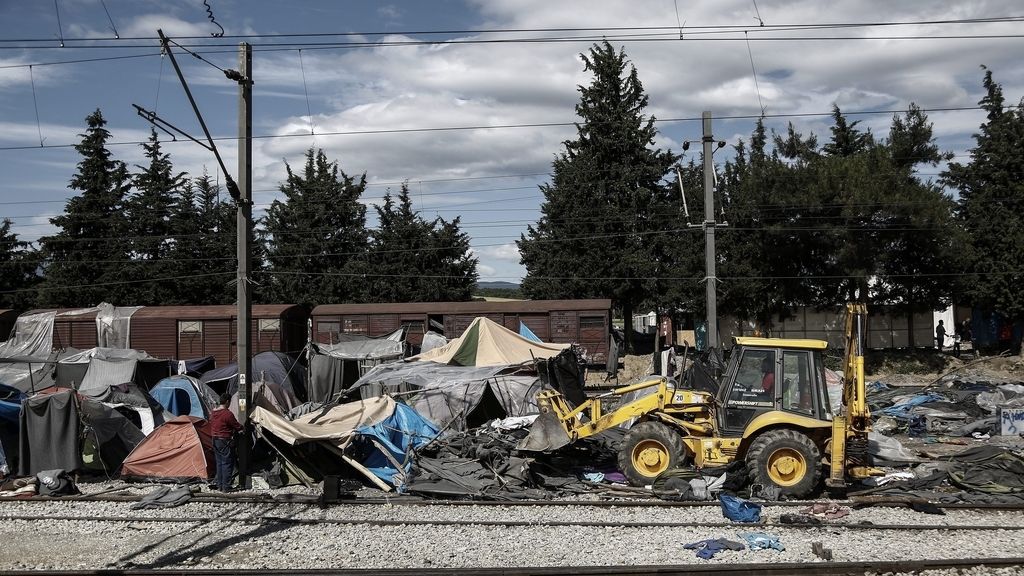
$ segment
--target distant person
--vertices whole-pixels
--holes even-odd
[[[946,335],[946,330],[944,326],[943,320],[940,319],[936,327],[935,332],[936,347],[940,352],[943,348],[944,342]]]
[[[769,397],[774,397],[774,386],[775,380],[774,367],[774,363],[771,357],[766,357],[762,362],[762,371],[763,375],[761,385],[761,387]]]
[[[229,408],[231,395],[224,393],[219,398],[219,404],[211,413],[210,417],[216,462],[216,482],[218,489],[222,492],[230,491],[235,462],[234,435],[243,429]]]

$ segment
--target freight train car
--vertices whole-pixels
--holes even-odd
[[[558,343],[578,343],[587,350],[589,362],[602,364],[606,359],[609,345],[611,300],[605,299],[588,299],[584,300],[547,300],[402,303],[368,304],[329,304],[315,307],[311,315],[314,340],[321,343],[338,342],[339,335],[354,334],[376,337],[388,334],[401,327],[407,328],[407,342],[419,347],[424,333],[429,329],[450,339],[461,335],[476,316],[486,317],[514,331],[518,331],[521,322],[543,341]]]
[[[163,306],[141,307],[130,316],[127,347],[145,351],[154,357],[183,359],[214,356],[219,367],[237,360],[236,332],[237,328],[237,307],[233,305],[212,305],[208,306]],[[250,347],[252,355],[266,351],[297,353],[302,350],[306,342],[308,313],[305,308],[294,305],[252,305],[252,335]],[[54,324],[53,345],[55,349],[70,348],[85,349],[97,346],[96,312],[77,313],[74,309],[58,309]],[[26,314],[45,311],[37,310]]]

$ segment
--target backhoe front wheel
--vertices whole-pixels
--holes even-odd
[[[793,430],[781,429],[766,432],[755,439],[747,452],[746,460],[751,482],[762,486],[773,485],[778,487],[783,495],[802,497],[809,495],[817,485],[821,475],[821,456],[817,445],[806,435]]]
[[[618,455],[618,467],[633,486],[643,486],[651,484],[657,476],[669,469],[679,466],[686,459],[687,451],[680,434],[667,425],[659,422],[648,421],[637,424],[624,437]]]

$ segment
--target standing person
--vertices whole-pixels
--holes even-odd
[[[234,449],[234,434],[241,431],[242,427],[228,407],[232,397],[226,393],[219,396],[219,404],[212,412],[210,417],[216,462],[216,482],[219,490],[226,493],[230,490],[234,467],[235,454]]]
[[[940,318],[936,327],[935,332],[935,337],[938,351],[939,350],[940,352],[943,348],[946,332],[943,322]]]

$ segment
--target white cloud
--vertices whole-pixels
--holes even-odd
[[[519,249],[515,243],[511,242],[497,246],[486,246],[478,248],[475,252],[482,258],[486,258],[490,260],[498,260],[518,263],[520,259]]]

